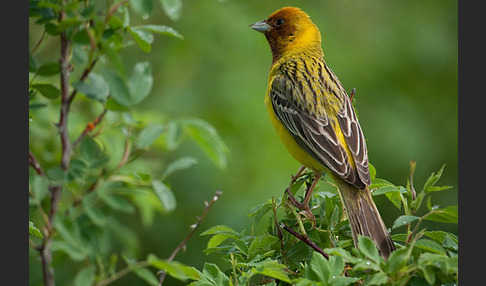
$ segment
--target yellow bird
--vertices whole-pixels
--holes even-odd
[[[285,7],[274,12],[266,19],[253,24],[251,28],[264,34],[270,46],[273,58],[268,80],[268,86],[265,102],[275,129],[291,155],[306,167],[314,171],[315,177],[313,183],[307,191],[302,205],[291,198],[296,206],[303,210],[309,211],[309,203],[312,192],[323,172],[331,174],[338,187],[351,227],[355,247],[360,234],[374,239],[382,256],[387,258],[394,249],[394,245],[372,198],[369,188],[370,180],[367,149],[365,139],[350,99],[337,77],[326,64],[322,48],[320,31],[307,14],[298,8]]]

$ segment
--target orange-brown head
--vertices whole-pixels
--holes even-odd
[[[271,14],[267,19],[257,22],[250,27],[255,30],[264,33],[271,48],[274,62],[282,56],[287,54],[304,50],[316,50],[322,52],[321,43],[321,35],[319,30],[316,25],[312,22],[309,16],[299,8],[291,7],[284,7]]]

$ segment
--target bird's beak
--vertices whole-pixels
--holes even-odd
[[[271,26],[264,21],[266,20],[262,20],[262,21],[257,22],[249,26],[253,29],[259,32],[265,33],[271,29]]]

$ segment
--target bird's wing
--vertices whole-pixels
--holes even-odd
[[[276,76],[272,81],[269,93],[272,103],[273,109],[277,117],[290,133],[299,145],[309,153],[314,158],[349,183],[359,188],[363,188],[365,184],[369,184],[368,164],[365,145],[363,135],[355,116],[352,108],[348,108],[339,113],[337,122],[332,122],[329,117],[325,112],[323,107],[319,112],[310,111],[307,105],[303,103],[305,98],[311,98],[304,92],[309,92],[309,88],[304,88],[287,76],[282,74]],[[351,164],[343,143],[348,144],[354,159],[355,155],[366,154],[363,158],[366,163],[357,162],[361,165],[356,164],[357,170]],[[334,128],[341,126],[345,127],[342,132],[345,137],[346,143],[340,141],[334,129]],[[316,97],[318,93],[314,92],[313,96]]]

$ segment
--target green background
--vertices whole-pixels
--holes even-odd
[[[266,17],[276,9],[287,5],[298,6],[309,14],[322,33],[325,59],[348,91],[356,87],[355,105],[367,142],[370,160],[377,170],[377,176],[405,186],[411,159],[416,161],[415,187],[419,189],[432,171],[437,171],[444,162],[447,166],[441,184],[454,186],[454,192],[441,192],[434,199],[441,207],[457,203],[457,1],[271,1],[202,0],[183,2],[182,17],[175,22],[166,17],[155,0],[152,16],[147,20],[131,18],[134,22],[170,25],[183,35],[184,40],[157,35],[150,54],[143,53],[135,46],[126,49],[121,56],[128,71],[136,62],[150,61],[155,83],[150,96],[135,107],[135,118],[161,114],[173,118],[197,117],[206,120],[215,127],[229,148],[227,169],[218,169],[193,142],[186,142],[174,153],[151,152],[144,157],[153,174],[160,174],[167,162],[183,155],[198,157],[199,164],[168,179],[178,202],[177,210],[167,215],[157,214],[151,227],[142,227],[139,214],[123,216],[123,223],[137,233],[141,259],[149,252],[166,258],[188,231],[188,227],[203,210],[203,200],[208,200],[217,189],[224,192],[204,222],[202,229],[218,224],[224,224],[239,230],[250,223],[247,215],[251,208],[274,196],[280,196],[287,185],[291,174],[299,168],[299,164],[287,153],[272,127],[263,102],[271,60],[270,50],[263,35],[250,29],[249,25]],[[207,240],[196,236],[189,242],[187,251],[179,254],[175,259],[200,269],[203,263],[214,259],[202,253]],[[383,197],[377,197],[376,201],[388,226],[400,213]],[[48,40],[38,51],[37,59],[58,59],[58,43]],[[73,272],[69,265],[54,265],[58,281],[70,281]],[[40,282],[41,274],[37,254],[31,252],[31,281]],[[112,285],[144,285],[142,281],[131,274]],[[29,39],[32,47],[40,36],[41,29],[31,23]],[[457,226],[426,224],[431,229],[443,229],[457,233]],[[58,111],[49,109],[48,117],[57,120]],[[175,280],[168,277],[164,285],[181,285]],[[90,113],[80,107],[73,112]]]

